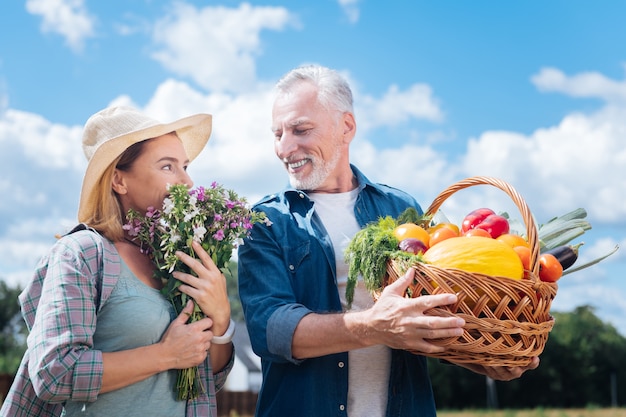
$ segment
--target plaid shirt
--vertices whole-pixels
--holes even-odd
[[[96,313],[107,300],[116,284],[120,273],[121,260],[112,242],[92,231],[82,230],[65,236],[58,240],[47,255],[40,262],[32,280],[19,297],[23,317],[30,331],[28,338],[28,348],[23,358],[11,389],[0,410],[0,417],[61,416],[65,400],[89,402],[96,401],[102,385],[103,368],[102,351],[93,350],[93,337],[97,321]],[[233,364],[234,354],[228,365],[220,372],[213,375],[209,358],[199,367],[200,378],[205,382],[206,392],[196,399],[187,402],[186,416],[217,416],[215,394],[224,384]]]

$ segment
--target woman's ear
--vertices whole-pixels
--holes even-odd
[[[123,195],[127,193],[127,188],[124,179],[123,171],[122,173],[119,169],[115,169],[112,178],[112,190],[118,194]]]

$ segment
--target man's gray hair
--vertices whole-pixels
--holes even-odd
[[[277,82],[275,89],[277,94],[289,93],[294,87],[302,82],[308,82],[318,87],[318,98],[321,104],[328,110],[333,110],[353,113],[353,98],[351,89],[346,79],[335,70],[325,67],[317,65],[309,65],[296,68],[287,73]]]

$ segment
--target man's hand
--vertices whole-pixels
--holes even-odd
[[[538,357],[534,357],[529,365],[522,367],[515,367],[495,366],[491,367],[474,364],[459,364],[459,365],[476,373],[488,376],[492,379],[502,381],[509,381],[520,377],[528,370],[536,369],[539,365],[540,361]]]
[[[384,344],[395,349],[405,349],[427,353],[444,352],[445,348],[430,343],[427,339],[433,339],[459,336],[463,334],[464,319],[456,317],[441,317],[428,315],[424,313],[433,308],[451,304],[457,302],[456,294],[443,294],[423,296],[415,298],[405,298],[404,294],[414,277],[415,270],[411,267],[404,275],[383,290],[380,298],[368,312],[369,333],[375,344]]]

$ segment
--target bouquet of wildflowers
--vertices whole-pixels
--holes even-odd
[[[182,282],[174,278],[171,274],[174,270],[194,274],[189,268],[175,256],[176,251],[183,251],[191,256],[195,256],[192,246],[193,241],[199,242],[212,258],[217,267],[221,269],[226,268],[231,257],[233,250],[243,243],[243,238],[247,236],[254,223],[261,221],[269,223],[264,214],[251,211],[248,207],[245,199],[239,197],[234,191],[226,189],[214,182],[209,188],[199,187],[191,189],[181,184],[168,186],[169,197],[165,198],[161,210],[150,207],[146,213],[140,213],[131,209],[127,214],[128,223],[122,227],[140,243],[141,251],[149,255],[157,267],[156,275],[164,282],[162,292],[172,303],[178,315],[191,298],[177,289]],[[179,370],[177,385],[179,401],[196,398],[204,387],[199,379],[197,367]],[[203,314],[194,300],[194,310],[189,320],[193,322],[202,318]]]

